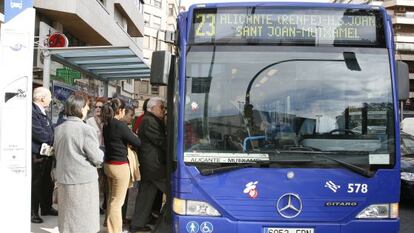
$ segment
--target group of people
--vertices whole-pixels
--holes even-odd
[[[43,215],[53,215],[58,216],[58,225],[60,233],[96,233],[100,231],[100,199],[99,177],[104,180],[103,191],[104,195],[105,225],[109,233],[122,233],[123,218],[122,207],[126,201],[127,191],[133,182],[139,180],[139,188],[136,200],[134,212],[130,225],[131,232],[152,230],[148,226],[154,206],[160,212],[162,197],[162,193],[166,192],[167,186],[165,165],[166,159],[165,103],[160,97],[153,97],[145,101],[144,114],[138,118],[138,122],[132,129],[128,126],[133,121],[135,110],[127,106],[122,99],[114,98],[110,100],[98,99],[92,104],[85,95],[78,93],[72,94],[66,101],[63,114],[65,118],[54,128],[45,111],[51,101],[51,94],[48,89],[40,87],[33,90],[32,139],[32,211],[31,222],[36,223],[44,222],[39,215],[39,206]],[[54,188],[51,172],[53,166],[57,190],[58,210],[52,208],[52,195]],[[91,118],[87,119],[90,106],[94,109],[94,114]]]

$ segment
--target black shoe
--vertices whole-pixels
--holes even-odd
[[[131,220],[129,219],[123,219],[123,225],[126,226],[130,225],[131,224]]]
[[[152,217],[159,218],[161,214],[159,211],[152,211],[151,215]]]
[[[158,217],[151,216],[149,222],[148,220],[148,225],[156,225],[157,221],[158,221]]]
[[[130,227],[130,231],[131,233],[140,232],[150,232],[152,229],[151,228],[146,226],[142,227],[131,227],[133,226]]]
[[[48,210],[44,211],[42,209],[41,214],[43,216],[49,215],[50,216],[58,216],[58,211],[52,207]]]
[[[43,223],[43,219],[41,218],[40,217],[38,214],[33,214],[32,212],[31,218],[31,222],[34,223],[38,223],[36,224]]]

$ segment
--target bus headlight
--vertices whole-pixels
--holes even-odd
[[[414,181],[414,173],[408,172],[401,172],[401,179],[407,181]]]
[[[175,198],[173,200],[173,211],[177,214],[182,215],[203,216],[221,216],[221,214],[213,207],[208,203],[200,201],[186,200]]]
[[[377,204],[371,205],[366,208],[359,213],[356,217],[356,218],[361,219],[365,219],[386,218],[398,218],[399,216],[399,210],[398,203],[391,203],[387,204]]]

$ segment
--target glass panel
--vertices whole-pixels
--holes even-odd
[[[144,26],[150,26],[150,19],[151,15],[147,13],[144,13]]]
[[[139,85],[139,90],[140,94],[146,95],[150,94],[148,93],[149,89],[148,91],[149,87],[148,89],[149,83],[146,81],[141,81]]]
[[[151,94],[154,95],[159,95],[159,87],[157,86],[151,86]]]
[[[153,0],[153,5],[158,8],[161,8],[162,7],[162,3],[161,0]]]
[[[198,151],[227,153],[232,152],[242,153],[247,152],[282,151],[310,149],[321,151],[341,151],[345,158],[352,158],[356,152],[387,154],[394,154],[393,142],[394,138],[393,105],[388,53],[386,49],[326,48],[304,47],[238,46],[194,46],[189,49],[186,69],[187,81],[186,86],[185,133],[185,151]],[[368,154],[363,160],[368,160]]]
[[[158,28],[161,26],[161,17],[155,16],[153,16],[153,27]]]
[[[143,44],[144,48],[150,48],[150,36],[146,36],[148,35],[144,36],[144,40]]]
[[[129,49],[92,49],[88,50],[80,49],[70,49],[72,50],[61,51],[60,50],[59,55],[66,58],[77,58],[98,57],[102,57],[109,56],[107,57],[116,56],[124,56],[129,55],[134,56],[135,54]]]
[[[275,44],[296,45],[303,44],[312,45],[368,46],[385,48],[385,36],[382,15],[378,10],[346,9],[325,9],[285,7],[251,7],[229,8],[203,8],[195,10],[193,16],[193,26],[190,33],[190,43],[245,43],[266,44],[277,43]]]

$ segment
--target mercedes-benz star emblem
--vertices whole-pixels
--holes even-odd
[[[279,214],[285,218],[293,218],[297,216],[301,213],[302,209],[302,202],[300,198],[297,194],[291,193],[286,193],[279,198],[277,204],[277,209]]]

